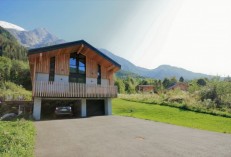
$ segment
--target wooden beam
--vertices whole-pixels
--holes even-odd
[[[113,70],[112,69],[116,66],[112,65],[111,66],[107,68],[107,71]]]
[[[118,70],[119,72],[119,68],[117,67],[116,67],[113,69],[113,73],[117,72]]]
[[[79,49],[78,48],[77,54],[79,54],[82,50],[84,47],[84,45],[82,43]]]

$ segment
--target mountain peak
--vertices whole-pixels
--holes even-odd
[[[60,39],[56,36],[51,33],[45,28],[42,27],[31,30],[28,31],[18,26],[4,21],[0,21],[0,26],[7,30],[12,35],[17,39],[20,44],[26,47],[35,48],[40,47],[53,45],[62,43],[66,42],[64,40]]]
[[[159,66],[156,68],[166,68],[173,67],[173,66],[165,64]]]
[[[175,66],[164,64],[159,66],[155,69],[173,69],[171,68],[178,69],[183,69],[183,68]]]
[[[4,21],[0,21],[0,26],[6,29],[14,29],[20,31],[25,31],[25,29],[21,27],[11,23]]]
[[[34,31],[42,31],[47,32],[49,31],[45,28],[41,27],[37,28],[35,28]]]

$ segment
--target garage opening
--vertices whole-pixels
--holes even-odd
[[[87,116],[96,116],[105,115],[105,107],[104,102],[105,104],[104,100],[88,100],[86,101],[87,109]]]
[[[81,117],[81,101],[79,100],[42,100],[41,109],[41,118],[42,120],[51,119],[57,119],[68,118],[72,118]],[[70,115],[66,115],[58,114],[60,115],[55,114],[55,111],[58,106],[58,108],[63,107],[71,107],[71,110],[72,114]]]

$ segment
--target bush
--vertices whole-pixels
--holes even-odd
[[[216,99],[218,99],[218,96],[216,91],[216,87],[211,87],[213,88],[206,88],[200,91],[202,92],[200,92],[201,98],[202,102],[204,99],[211,99],[213,101]]]
[[[198,79],[197,82],[197,84],[201,86],[205,86],[206,85],[206,81],[203,79]]]

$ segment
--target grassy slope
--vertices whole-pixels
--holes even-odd
[[[0,156],[8,157],[21,156],[25,156],[29,157],[34,156],[34,146],[35,128],[33,122],[24,120],[20,120],[16,121],[0,121]]]
[[[114,99],[113,102],[113,114],[118,115],[134,117],[138,118],[145,119],[162,122],[178,125],[206,130],[214,131],[218,132],[231,133],[231,118],[220,117],[207,114],[198,113],[190,111],[183,110],[166,106],[155,105],[128,101],[120,99]]]

